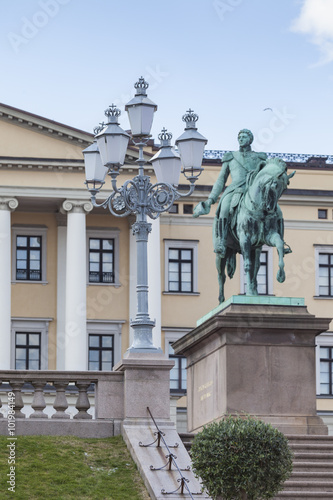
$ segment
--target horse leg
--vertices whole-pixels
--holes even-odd
[[[271,246],[275,246],[277,249],[278,254],[279,258],[279,268],[276,279],[281,283],[285,281],[284,260],[284,242],[280,235],[278,233],[274,233],[269,236],[269,240],[268,242]]]
[[[224,286],[226,278],[225,269],[226,259],[222,257],[218,252],[216,255],[216,266],[218,273],[219,293],[219,298],[218,296],[219,303],[223,303],[225,299],[224,294]]]
[[[239,242],[244,263],[244,271],[246,275],[247,285],[247,291],[246,295],[251,295],[249,296],[257,295],[257,290],[252,278],[253,274],[253,268],[254,264],[252,264],[251,259],[252,255],[251,254],[251,243],[250,238],[245,235],[244,231],[239,238]]]
[[[260,266],[260,262],[261,246],[260,248],[256,248],[251,250],[251,268],[250,272],[251,280],[251,285],[250,289],[251,291],[251,295],[258,295],[257,286],[257,276]]]

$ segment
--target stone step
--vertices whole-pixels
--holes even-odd
[[[294,461],[293,466],[294,473],[295,472],[302,472],[307,473],[313,471],[320,471],[324,472],[326,471],[328,472],[333,470],[333,465],[332,461],[325,462],[325,461],[320,462],[316,462],[306,461],[307,462],[299,461]]]
[[[299,491],[306,492],[315,491],[330,492],[333,500],[333,481],[329,481],[321,480],[320,482],[316,481],[308,480],[298,481],[294,481],[293,477],[286,482],[284,487],[285,491]]]
[[[295,444],[322,444],[324,445],[333,444],[333,436],[323,435],[286,435],[290,445]]]
[[[328,499],[332,500],[333,498],[332,493],[330,492],[316,491],[305,492],[301,491],[281,491],[273,500],[283,499],[281,500],[313,500]]]
[[[289,444],[290,448],[294,451],[301,451],[310,452],[318,450],[323,451],[329,452],[333,453],[333,442],[332,444],[312,443],[306,443],[302,444],[289,442]]]
[[[309,461],[324,462],[331,462],[333,466],[333,453],[323,452],[322,453],[318,452],[317,453],[311,452],[306,453],[298,452],[294,452],[294,462],[299,462],[297,461],[305,462]]]
[[[333,480],[333,466],[332,468],[331,466],[332,470],[328,472],[324,471],[312,471],[314,470],[307,471],[295,471],[295,468],[292,474],[291,479],[295,481],[300,481],[309,480],[314,481],[329,480]]]

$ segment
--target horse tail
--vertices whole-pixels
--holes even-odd
[[[227,256],[226,263],[228,277],[231,279],[233,278],[236,268],[236,253],[235,251],[231,251]]]

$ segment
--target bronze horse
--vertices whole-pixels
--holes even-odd
[[[216,265],[218,273],[219,289],[219,302],[221,303],[225,300],[224,293],[224,286],[226,277],[225,268],[229,277],[233,277],[236,266],[236,253],[242,253],[244,260],[244,268],[247,278],[247,295],[253,296],[258,295],[257,288],[257,276],[260,265],[260,253],[264,244],[277,248],[279,259],[279,267],[277,275],[277,280],[282,283],[285,279],[284,262],[284,255],[291,252],[290,248],[284,241],[284,227],[282,213],[278,204],[278,200],[289,183],[289,179],[296,173],[288,175],[286,163],[276,157],[260,164],[257,169],[249,173],[246,180],[246,188],[238,204],[231,213],[230,224],[228,231],[227,250],[225,256],[216,252]],[[215,216],[213,233],[216,234],[219,219]]]

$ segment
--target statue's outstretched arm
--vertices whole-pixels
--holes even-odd
[[[201,215],[205,215],[209,214],[212,203],[213,205],[217,200],[217,199],[223,190],[225,186],[227,179],[229,175],[229,166],[228,162],[223,162],[221,170],[218,178],[214,185],[210,194],[207,200],[199,203],[194,209],[193,216],[198,217]]]
[[[229,163],[227,162],[223,162],[221,170],[218,178],[215,183],[209,196],[207,202],[210,202],[210,205],[216,203],[217,200],[219,196],[225,187],[229,174]]]

